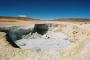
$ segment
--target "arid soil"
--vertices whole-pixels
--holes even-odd
[[[67,48],[61,49],[59,54],[56,56],[53,55],[53,56],[42,53],[38,53],[33,51],[29,49],[25,49],[13,48],[6,40],[6,34],[2,32],[0,32],[0,60],[90,60],[90,51],[89,53],[90,49],[90,24],[81,24],[77,23],[79,24],[71,23],[73,24],[69,23],[71,24],[66,24],[62,23],[61,25],[56,28],[52,27],[51,29],[56,29],[58,32],[58,30],[67,34],[69,38],[69,39],[73,44],[71,47]]]

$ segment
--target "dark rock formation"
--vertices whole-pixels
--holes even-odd
[[[44,35],[48,30],[48,25],[44,24],[35,24],[35,26],[33,32],[33,33],[37,32],[39,34]]]
[[[19,48],[19,45],[18,47],[12,39],[11,41],[11,36],[9,34],[10,31],[8,30],[0,30],[0,32],[5,32],[6,34],[6,38],[7,40],[13,47],[18,48]]]
[[[32,31],[29,29],[17,29],[11,30],[13,29],[9,30],[0,30],[0,32],[5,32],[6,34],[6,38],[7,40],[13,47],[18,48],[20,47],[16,45],[15,42],[16,41],[23,38],[21,37],[24,35],[26,35]]]
[[[16,45],[15,42],[16,41],[22,39],[23,34],[24,35],[28,35],[26,34],[32,33],[32,34],[36,32],[39,34],[43,35],[44,34],[48,31],[48,25],[44,24],[35,24],[34,29],[33,28],[27,29],[15,28],[17,29],[7,29],[9,30],[0,29],[0,32],[5,32],[6,34],[7,41],[14,47],[18,48],[20,47]]]

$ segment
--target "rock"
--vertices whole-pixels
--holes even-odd
[[[37,32],[39,34],[44,35],[48,30],[48,25],[46,24],[35,24],[35,26],[33,32],[33,33]]]

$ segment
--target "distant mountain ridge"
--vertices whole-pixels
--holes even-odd
[[[50,21],[55,21],[68,22],[90,22],[90,19],[88,18],[65,18],[61,19],[54,19]]]
[[[32,20],[32,18],[22,17],[16,17],[4,16],[0,16],[0,22],[13,22],[24,21],[28,21]]]
[[[58,19],[46,20],[35,19],[26,17],[17,17],[5,16],[0,16],[0,22],[16,22],[29,21],[53,21],[66,22],[90,22],[90,19],[88,18],[70,18]]]

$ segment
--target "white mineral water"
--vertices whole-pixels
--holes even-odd
[[[16,44],[22,48],[23,49],[32,49],[33,51],[42,52],[50,54],[57,54],[60,49],[62,48],[66,48],[71,45],[71,43],[68,39],[68,37],[65,33],[56,31],[57,32],[53,31],[48,31],[46,34],[42,35],[41,35],[37,33],[33,33],[32,36],[30,32],[28,35],[24,36],[23,37],[21,40],[16,41]]]

